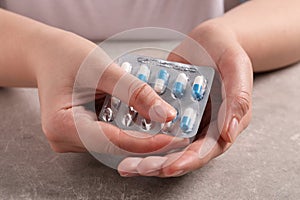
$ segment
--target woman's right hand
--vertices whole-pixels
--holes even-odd
[[[95,95],[98,99],[105,98],[106,93],[114,96],[136,109],[139,113],[145,117],[156,121],[163,122],[172,120],[176,115],[176,110],[159,97],[149,85],[141,81],[134,76],[125,72],[116,64],[98,47],[94,44],[74,34],[59,31],[50,37],[45,46],[41,46],[41,49],[35,53],[35,58],[33,63],[38,87],[41,106],[42,126],[53,150],[57,152],[79,152],[86,151],[86,147],[90,151],[109,154],[144,153],[149,153],[164,150],[171,147],[181,147],[188,144],[187,140],[182,139],[160,134],[152,136],[132,131],[125,131],[105,122],[98,121],[95,114],[85,109],[83,105],[95,99]]]

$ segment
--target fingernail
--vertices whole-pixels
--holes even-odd
[[[158,171],[150,171],[146,173],[145,172],[145,176],[157,176],[161,173]]]
[[[228,132],[228,136],[231,142],[234,142],[238,134],[238,120],[235,118],[233,118],[230,124]]]
[[[124,177],[128,177],[129,175],[129,173],[120,173],[119,172],[120,176]]]
[[[142,158],[126,158],[119,164],[118,169],[118,171],[120,175],[124,177],[128,177],[137,176],[138,174],[137,169],[136,169],[139,164],[142,160]]]
[[[170,120],[176,117],[177,111],[172,107],[165,103],[161,101],[158,101],[153,105],[149,111],[149,115],[151,120],[161,122],[165,122],[168,120]]]
[[[137,174],[129,173],[121,173],[119,174],[123,177],[132,177],[137,176]]]
[[[172,117],[172,119],[176,117],[177,115],[177,110],[171,106],[170,107],[169,105],[170,109],[168,109],[168,116]]]
[[[184,172],[184,170],[178,170],[180,171],[176,171],[172,174],[169,176],[174,177],[179,176],[183,174]]]

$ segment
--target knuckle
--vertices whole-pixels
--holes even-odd
[[[65,137],[68,132],[70,132],[70,127],[72,127],[72,120],[69,119],[65,114],[61,113],[56,113],[52,115],[43,120],[42,125],[42,129],[48,140],[53,143],[58,143],[63,142]]]
[[[150,103],[150,104],[154,102],[156,97],[156,94],[152,89],[147,83],[143,83],[133,94],[132,99],[132,104],[137,105],[146,105]]]
[[[65,153],[70,152],[65,149],[67,148],[64,148],[60,145],[52,143],[50,143],[50,146],[52,150],[53,151],[57,153]]]
[[[241,117],[245,116],[250,110],[251,102],[251,96],[248,92],[244,92],[244,91],[239,94],[239,95],[234,98],[234,103],[238,110],[239,110]]]
[[[56,124],[54,120],[52,119],[50,119],[46,122],[42,123],[42,129],[49,142],[54,143],[59,142],[59,138],[56,131],[57,131]]]

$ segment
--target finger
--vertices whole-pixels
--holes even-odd
[[[119,164],[118,168],[118,172],[119,172],[121,176],[127,176],[127,177],[131,176],[135,176],[139,175],[144,176],[158,176],[163,163],[168,159],[167,157],[155,156],[148,156],[150,157],[142,158],[129,158],[124,160]]]
[[[105,92],[118,98],[125,103],[133,107],[143,116],[154,121],[163,122],[169,121],[176,117],[176,110],[157,95],[151,87],[146,83],[140,80],[127,72],[115,63],[109,57],[101,48],[97,48],[91,52],[87,58],[85,59],[77,73],[74,85],[72,99],[72,105],[80,105],[91,100],[98,91]]]
[[[199,140],[193,143],[185,150],[181,152],[174,153],[164,156],[166,157],[160,156],[154,157],[154,156],[141,159],[142,158],[130,157],[126,158],[118,165],[118,170],[121,176],[135,176],[139,175],[144,176],[174,177],[183,175],[191,171],[198,169],[206,164],[213,158],[223,153],[225,148],[225,143],[221,137],[220,140],[205,157],[201,158],[199,155],[199,147],[203,146],[203,141]]]
[[[230,50],[226,51],[222,57],[218,65],[222,78],[224,88],[223,101],[219,113],[218,121],[219,129],[223,138],[227,142],[234,142],[238,134],[249,124],[251,116],[251,111],[252,101],[251,97],[252,95],[253,75],[251,62],[245,52],[241,48],[240,46],[236,46]]]
[[[102,145],[107,147],[103,150],[101,147],[99,150],[106,153],[127,155],[130,154],[135,153],[144,155],[148,153],[156,154],[168,151],[174,149],[184,147],[188,145],[189,141],[188,139],[178,138],[163,134],[159,134],[153,135],[146,134],[135,131],[125,131],[116,127],[103,122],[99,122],[102,130],[108,141]],[[99,143],[92,140],[93,143],[97,144]]]
[[[133,157],[129,157],[125,159],[120,163],[118,168],[120,175],[132,176],[141,175],[146,176],[150,176],[169,177],[180,176],[203,166],[213,158],[219,155],[229,148],[230,144],[225,142],[218,134],[217,125],[214,123],[212,128],[209,128],[206,137],[199,138],[199,139],[191,144],[183,151],[170,154],[163,157],[153,156],[142,159],[137,160]]]
[[[167,135],[161,134],[151,135],[135,131],[123,130],[117,127],[107,123],[94,121],[81,110],[73,110],[74,118],[76,126],[80,139],[85,147],[90,151],[101,153],[124,155],[137,154],[156,153],[160,153],[175,148],[179,148],[187,145],[189,141],[187,139],[172,137]]]
[[[118,166],[118,171],[121,176],[125,177],[129,177],[138,176],[139,174],[137,168],[139,164],[143,159],[143,158],[136,157],[132,157],[129,159],[124,159]]]
[[[176,110],[170,105],[166,102],[146,83],[140,80],[136,77],[128,73],[127,73],[115,64],[111,64],[109,68],[104,72],[104,76],[100,81],[100,87],[106,92],[118,98],[123,102],[133,107],[143,116],[154,121],[163,122],[169,121],[176,117]]]
[[[200,138],[188,146],[184,151],[180,152],[179,156],[176,157],[172,156],[174,158],[168,160],[163,164],[160,176],[162,177],[179,176],[183,175],[191,171],[198,169],[208,163],[212,159],[226,151],[230,147],[230,143],[225,142],[222,137],[220,137],[216,123],[214,123],[208,128],[204,129],[208,131],[205,136]]]
[[[200,168],[205,165],[212,159],[216,157],[224,152],[225,147],[225,143],[221,137],[218,142],[211,152],[204,157],[200,159],[198,152],[199,145],[202,145],[201,141],[197,141],[190,146],[190,148],[183,152],[181,156],[175,161],[174,160],[171,164],[167,162],[163,165],[162,170],[159,176],[162,177],[174,177],[181,176],[195,170]]]

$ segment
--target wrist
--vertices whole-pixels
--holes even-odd
[[[209,20],[197,26],[189,35],[191,37],[197,41],[197,42],[203,46],[203,47],[209,54],[216,63],[220,60],[223,54],[227,51],[229,51],[237,46],[241,46],[237,36],[233,29],[229,28],[231,27],[225,24],[220,18],[216,18],[216,19]]]
[[[73,33],[50,27],[50,28],[40,31],[36,40],[29,53],[31,69],[34,73],[36,79],[37,87],[44,82],[54,83],[56,77],[65,78],[61,76],[70,76],[67,78],[75,77],[78,70],[82,62],[92,49],[97,45]]]

